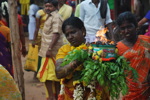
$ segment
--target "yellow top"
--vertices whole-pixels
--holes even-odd
[[[71,16],[72,12],[72,7],[68,5],[64,4],[59,10],[59,12],[58,12],[64,20],[65,20]]]
[[[29,8],[29,6],[30,0],[19,0],[19,1],[21,5],[21,15],[27,15]]]
[[[7,42],[8,42],[12,41],[10,39],[10,30],[7,26],[3,25],[0,24],[0,33],[6,38]]]
[[[30,3],[30,0],[20,0],[20,4],[26,4]]]
[[[36,18],[40,18],[40,29],[43,29],[44,25],[44,23],[46,20],[47,16],[43,9],[39,10],[38,11],[36,14]]]

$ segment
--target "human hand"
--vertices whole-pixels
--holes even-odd
[[[27,54],[26,47],[24,46],[22,46],[22,50],[21,51],[24,58]]]
[[[80,65],[83,63],[83,62],[75,60],[73,61],[72,61],[70,66],[74,69],[75,69]]]
[[[36,47],[34,46],[37,45],[35,41],[33,39],[32,43],[32,47]]]
[[[49,49],[46,53],[46,57],[50,58],[54,57],[52,55],[52,51],[50,50]]]

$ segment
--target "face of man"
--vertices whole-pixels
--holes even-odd
[[[45,6],[45,10],[47,14],[50,14],[51,12],[56,10],[57,8],[51,3],[46,3]]]

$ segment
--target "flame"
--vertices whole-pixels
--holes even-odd
[[[110,41],[112,42],[108,43],[113,45],[114,43],[114,41]]]
[[[97,30],[95,42],[96,43],[99,41],[103,43],[101,44],[114,44],[114,41],[108,40],[105,35],[108,30],[107,26],[106,28],[100,28],[100,30],[98,32]]]

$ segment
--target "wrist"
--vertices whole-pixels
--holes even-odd
[[[53,48],[48,48],[48,51],[51,51],[52,49]]]
[[[74,70],[76,68],[77,68],[78,65],[77,65],[76,61],[74,61],[70,63],[71,68]]]
[[[35,43],[35,40],[33,40],[32,43]]]

